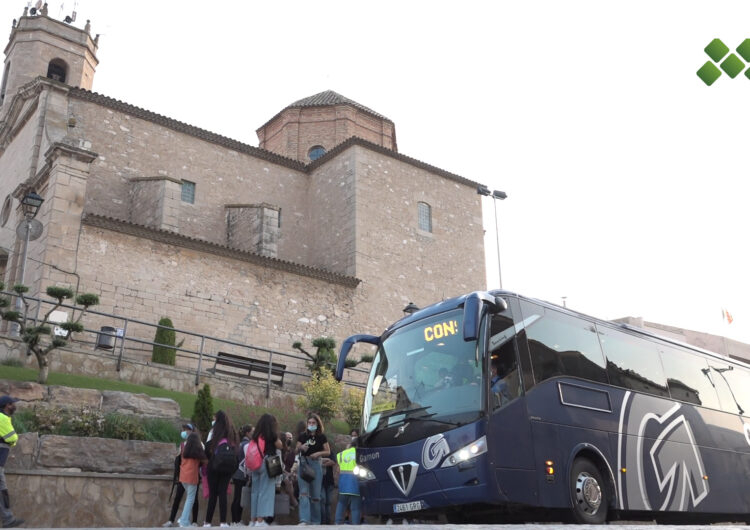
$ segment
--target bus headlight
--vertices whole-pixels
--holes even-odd
[[[469,460],[487,452],[487,447],[486,436],[482,436],[481,438],[461,448],[450,455],[446,458],[441,467],[450,467]]]
[[[361,481],[368,481],[376,479],[374,473],[364,466],[356,465],[353,470],[353,474]]]

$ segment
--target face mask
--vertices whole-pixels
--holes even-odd
[[[353,443],[356,442],[357,438],[356,436],[352,436],[351,438],[351,442]]]
[[[308,425],[308,430],[312,432],[315,432],[317,429],[317,425]]]
[[[181,438],[184,440],[186,440],[188,436],[188,433],[186,431],[182,431],[181,434]]]
[[[213,427],[215,423],[215,420],[212,420],[211,425]]]

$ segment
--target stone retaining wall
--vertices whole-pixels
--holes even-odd
[[[19,441],[11,451],[5,470],[11,498],[11,506],[16,516],[26,519],[26,527],[124,527],[153,526],[165,521],[168,516],[168,497],[171,484],[173,461],[176,451],[174,444],[153,442],[71,437],[52,435],[39,436],[35,433],[26,433],[19,436]]]

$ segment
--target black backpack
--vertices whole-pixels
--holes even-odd
[[[237,469],[237,454],[235,450],[230,447],[228,443],[224,443],[219,445],[211,460],[212,470],[220,474],[233,474]]]

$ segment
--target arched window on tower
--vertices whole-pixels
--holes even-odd
[[[68,69],[66,63],[60,59],[54,59],[49,63],[46,77],[60,82],[65,83],[67,78],[67,71]]]

